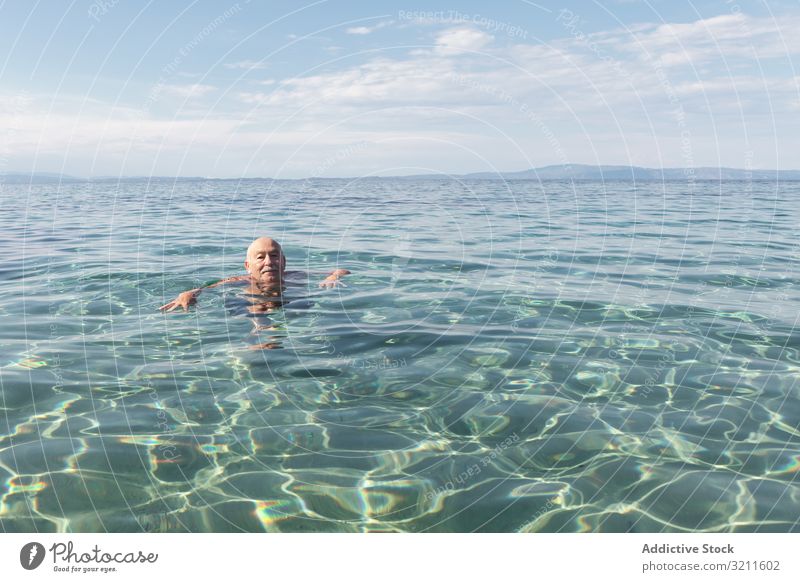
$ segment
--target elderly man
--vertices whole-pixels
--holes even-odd
[[[171,311],[179,307],[186,311],[190,305],[196,303],[196,297],[205,288],[210,288],[233,282],[246,281],[250,283],[249,291],[254,295],[262,295],[279,298],[286,273],[286,259],[278,242],[270,238],[262,237],[252,242],[248,248],[244,266],[249,275],[238,276],[225,279],[216,283],[184,292],[178,295],[176,299],[160,307],[161,310]],[[339,278],[351,272],[344,269],[338,269],[333,271],[320,283],[320,287],[335,287],[339,282]]]

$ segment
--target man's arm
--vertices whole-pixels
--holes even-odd
[[[184,311],[188,311],[188,307],[196,302],[196,298],[203,289],[211,288],[223,285],[227,283],[240,281],[249,279],[249,276],[246,275],[242,276],[237,276],[224,279],[211,284],[206,285],[180,293],[174,300],[158,308],[163,311],[172,311],[181,306]]]
[[[319,287],[325,287],[329,288],[334,287],[340,284],[344,285],[339,281],[343,276],[352,273],[348,270],[344,269],[339,269],[332,271],[321,283],[320,281]]]

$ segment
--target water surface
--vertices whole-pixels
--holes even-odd
[[[166,531],[797,531],[800,518],[800,336],[796,330],[800,250],[794,232],[800,220],[800,184],[764,182],[686,183],[322,180],[318,181],[133,182],[1,187],[0,206],[0,525],[5,532]],[[190,313],[163,314],[156,309],[184,289],[243,272],[244,248],[258,235],[271,235],[284,245],[290,268],[300,272],[277,308],[249,314],[241,286],[206,290]],[[321,290],[316,284],[334,268],[350,269],[344,288]]]

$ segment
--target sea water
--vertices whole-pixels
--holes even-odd
[[[290,181],[136,181],[2,186],[0,206],[0,532],[221,531],[616,531],[795,531],[800,529],[800,337],[798,333],[800,182],[568,182],[375,179]],[[188,313],[158,310],[183,290],[241,273],[248,242],[264,234],[282,242],[293,275],[280,301],[265,304],[236,284],[205,290]],[[319,288],[319,282],[336,267],[352,271],[337,288]]]

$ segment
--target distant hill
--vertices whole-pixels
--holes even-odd
[[[795,181],[800,180],[800,170],[749,170],[723,167],[671,168],[658,169],[634,166],[566,164],[568,165],[554,165],[514,172],[482,172],[457,175],[437,174],[428,174],[397,176],[372,176],[363,179],[377,180],[396,179],[408,180],[412,179],[441,180],[461,179],[472,180],[577,180],[608,181],[639,181],[686,180],[692,177],[696,180],[768,180]],[[0,173],[0,183],[9,184],[73,183],[80,182],[120,182],[163,181],[185,182],[200,181],[233,181],[269,180],[273,178],[207,178],[201,177],[133,176],[117,177],[105,176],[86,179],[54,173],[21,173]],[[354,178],[329,178],[319,177],[312,180],[342,180]]]
[[[97,183],[120,182],[162,181],[181,182],[187,182],[213,180],[212,178],[196,177],[136,176],[103,176],[88,178],[82,178],[55,173],[35,172],[37,173],[0,173],[0,183],[11,184],[42,184],[92,182]]]
[[[0,173],[0,183],[9,184],[23,184],[34,183],[38,184],[47,183],[65,183],[80,182],[84,180],[71,176],[54,173],[38,173]]]
[[[620,166],[606,165],[596,166],[577,164],[555,165],[514,172],[485,172],[465,174],[451,177],[462,179],[544,180],[578,180],[635,181],[687,180],[691,177],[698,180],[800,180],[800,170],[751,170],[715,167],[701,167],[688,169],[680,168],[667,168],[661,169],[632,166]],[[431,178],[436,177],[431,175],[405,176],[405,178]],[[449,179],[449,176],[437,176],[443,179]]]
[[[744,180],[748,179],[765,180],[800,180],[800,170],[750,170],[720,167],[668,168],[661,169],[632,166],[595,166],[574,164],[550,166],[518,172],[503,173],[504,179],[568,179],[591,180],[685,180],[691,177],[700,180]],[[490,177],[491,173],[467,174],[470,178]]]

